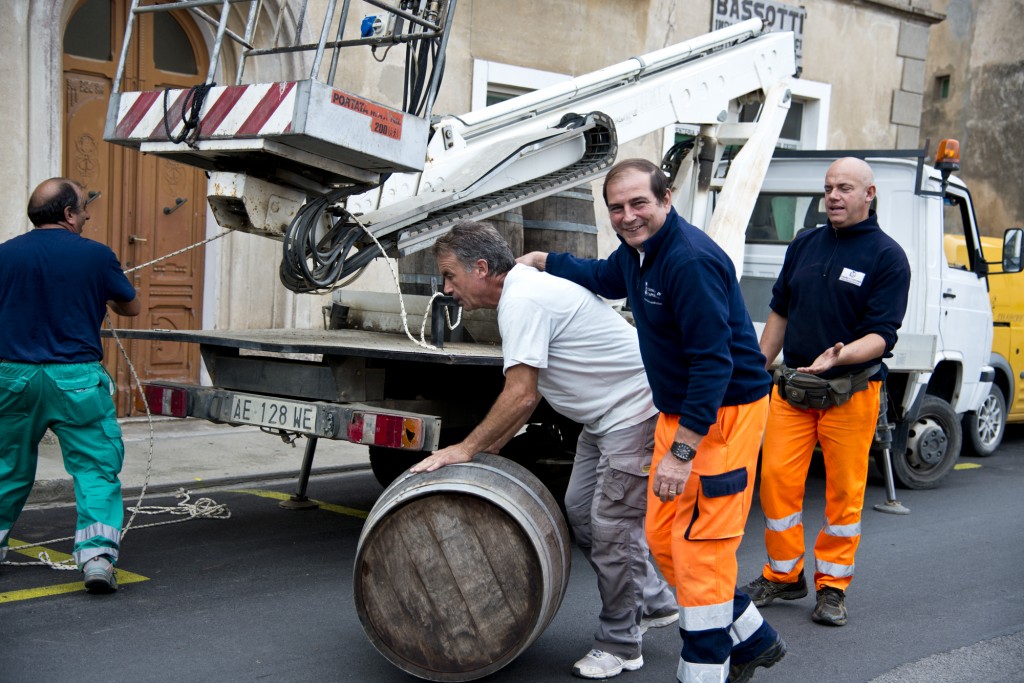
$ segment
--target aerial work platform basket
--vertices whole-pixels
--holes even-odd
[[[394,6],[379,0],[363,0],[378,9],[377,21],[366,22],[360,38],[344,40],[351,0],[328,0],[317,42],[302,42],[303,26],[310,27],[305,0],[300,5],[293,37],[281,43],[281,15],[270,46],[257,46],[254,41],[263,4],[260,0],[133,0],[107,114],[104,136],[106,140],[207,170],[251,174],[303,192],[321,193],[343,185],[374,187],[390,173],[422,171],[429,132],[429,116],[439,83],[443,52],[455,1],[396,0]],[[190,88],[125,92],[120,91],[135,22],[143,15],[158,12],[184,12],[217,28],[205,81]],[[423,45],[422,60],[406,60],[415,73],[407,74],[405,101],[400,109],[333,87],[342,46],[389,47],[400,43]],[[308,79],[266,83],[243,83],[247,58],[303,52],[312,57]],[[237,67],[233,85],[219,85],[214,82],[225,38],[237,49]],[[230,23],[240,23],[243,15],[232,7],[249,3],[243,36],[228,28]],[[431,78],[427,79],[427,59],[434,61]],[[219,7],[219,17],[207,10]],[[323,57],[330,54],[329,67]]]

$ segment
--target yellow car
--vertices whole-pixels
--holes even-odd
[[[995,369],[995,377],[988,397],[976,412],[965,414],[963,420],[964,454],[987,457],[997,450],[1005,432],[1006,424],[1024,422],[1024,329],[1024,289],[1012,276],[1001,273],[998,264],[1002,257],[1002,240],[995,237],[981,237],[985,260],[996,266],[988,276],[989,292],[993,316],[993,339],[990,365]],[[951,265],[968,263],[963,238],[947,235],[945,239],[945,251],[947,259]]]

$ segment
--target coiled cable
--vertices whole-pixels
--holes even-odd
[[[347,220],[349,216],[344,209],[336,210],[334,204],[360,188],[343,188],[315,198],[301,208],[285,232],[282,259],[279,270],[281,282],[290,290],[300,294],[327,290],[335,287],[341,279],[362,268],[378,255],[375,250],[365,250],[372,253],[364,255],[359,251],[350,259],[350,253],[363,232],[358,225]],[[317,236],[318,229],[323,223],[323,217],[332,213],[332,224],[318,240]]]

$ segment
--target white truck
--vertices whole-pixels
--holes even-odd
[[[795,69],[792,33],[767,33],[759,20],[751,20],[480,110],[456,116],[430,118],[455,2],[372,3],[391,18],[372,23],[361,38],[328,40],[335,4],[331,3],[317,44],[256,48],[254,33],[238,36],[224,29],[230,0],[209,0],[224,6],[207,83],[186,91],[120,92],[121,67],[109,105],[105,139],[202,168],[210,173],[210,204],[220,225],[283,240],[282,281],[294,291],[326,291],[347,280],[384,252],[400,259],[428,247],[458,219],[489,217],[600,177],[615,160],[618,144],[680,122],[700,130],[690,146],[672,157],[674,202],[682,215],[696,217],[733,258],[752,286],[779,266],[784,243],[744,245],[744,230],[763,201],[757,194],[767,171],[776,192],[812,195],[824,174],[823,162],[770,160],[791,100],[787,81]],[[198,343],[213,386],[147,383],[145,393],[153,413],[259,426],[287,437],[307,436],[306,451],[293,504],[301,505],[318,438],[341,439],[368,445],[374,473],[384,484],[436,447],[458,440],[481,419],[502,386],[500,343],[491,311],[474,312],[461,322],[465,341],[444,341],[445,298],[351,292],[335,289],[326,330],[118,330],[121,337]],[[974,272],[938,276],[941,243],[935,252],[923,249],[914,274],[950,291],[957,299],[912,300],[912,314],[925,322],[902,329],[898,361],[917,374],[892,392],[902,398],[892,417],[924,428],[906,437],[914,456],[895,468],[900,482],[912,486],[935,485],[958,451],[959,433],[934,416],[939,395],[959,411],[970,410],[986,392],[981,360],[938,366],[944,329],[947,315],[990,316],[982,282]],[[412,43],[424,40],[437,48],[433,71],[408,80],[419,85],[401,111],[331,86],[338,50],[349,46]],[[526,430],[505,451],[551,483],[551,462],[571,458],[577,427],[542,405]],[[242,83],[245,59],[301,49],[315,54],[309,79],[266,84]],[[211,85],[220,42],[229,38],[245,46],[234,86]],[[126,51],[137,11],[199,10],[194,0],[179,0],[132,10],[124,42]],[[914,195],[915,184],[898,182],[884,195],[886,208]],[[414,344],[407,331],[430,317],[433,344]],[[762,103],[755,123],[740,123],[740,104]],[[908,201],[907,212],[938,211],[938,203]],[[334,51],[327,82],[318,79],[323,59]],[[731,144],[743,146],[729,164],[722,161]],[[884,215],[882,225],[899,224],[904,214]],[[800,176],[799,185],[786,185],[786,168]],[[944,437],[950,449],[927,448]],[[933,238],[916,237],[928,248]]]

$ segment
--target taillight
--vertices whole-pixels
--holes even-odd
[[[354,412],[348,426],[348,441],[391,448],[420,449],[423,443],[423,419],[365,412]]]
[[[188,392],[184,388],[147,384],[143,388],[150,412],[155,415],[170,416],[182,418],[187,417],[187,404]]]

